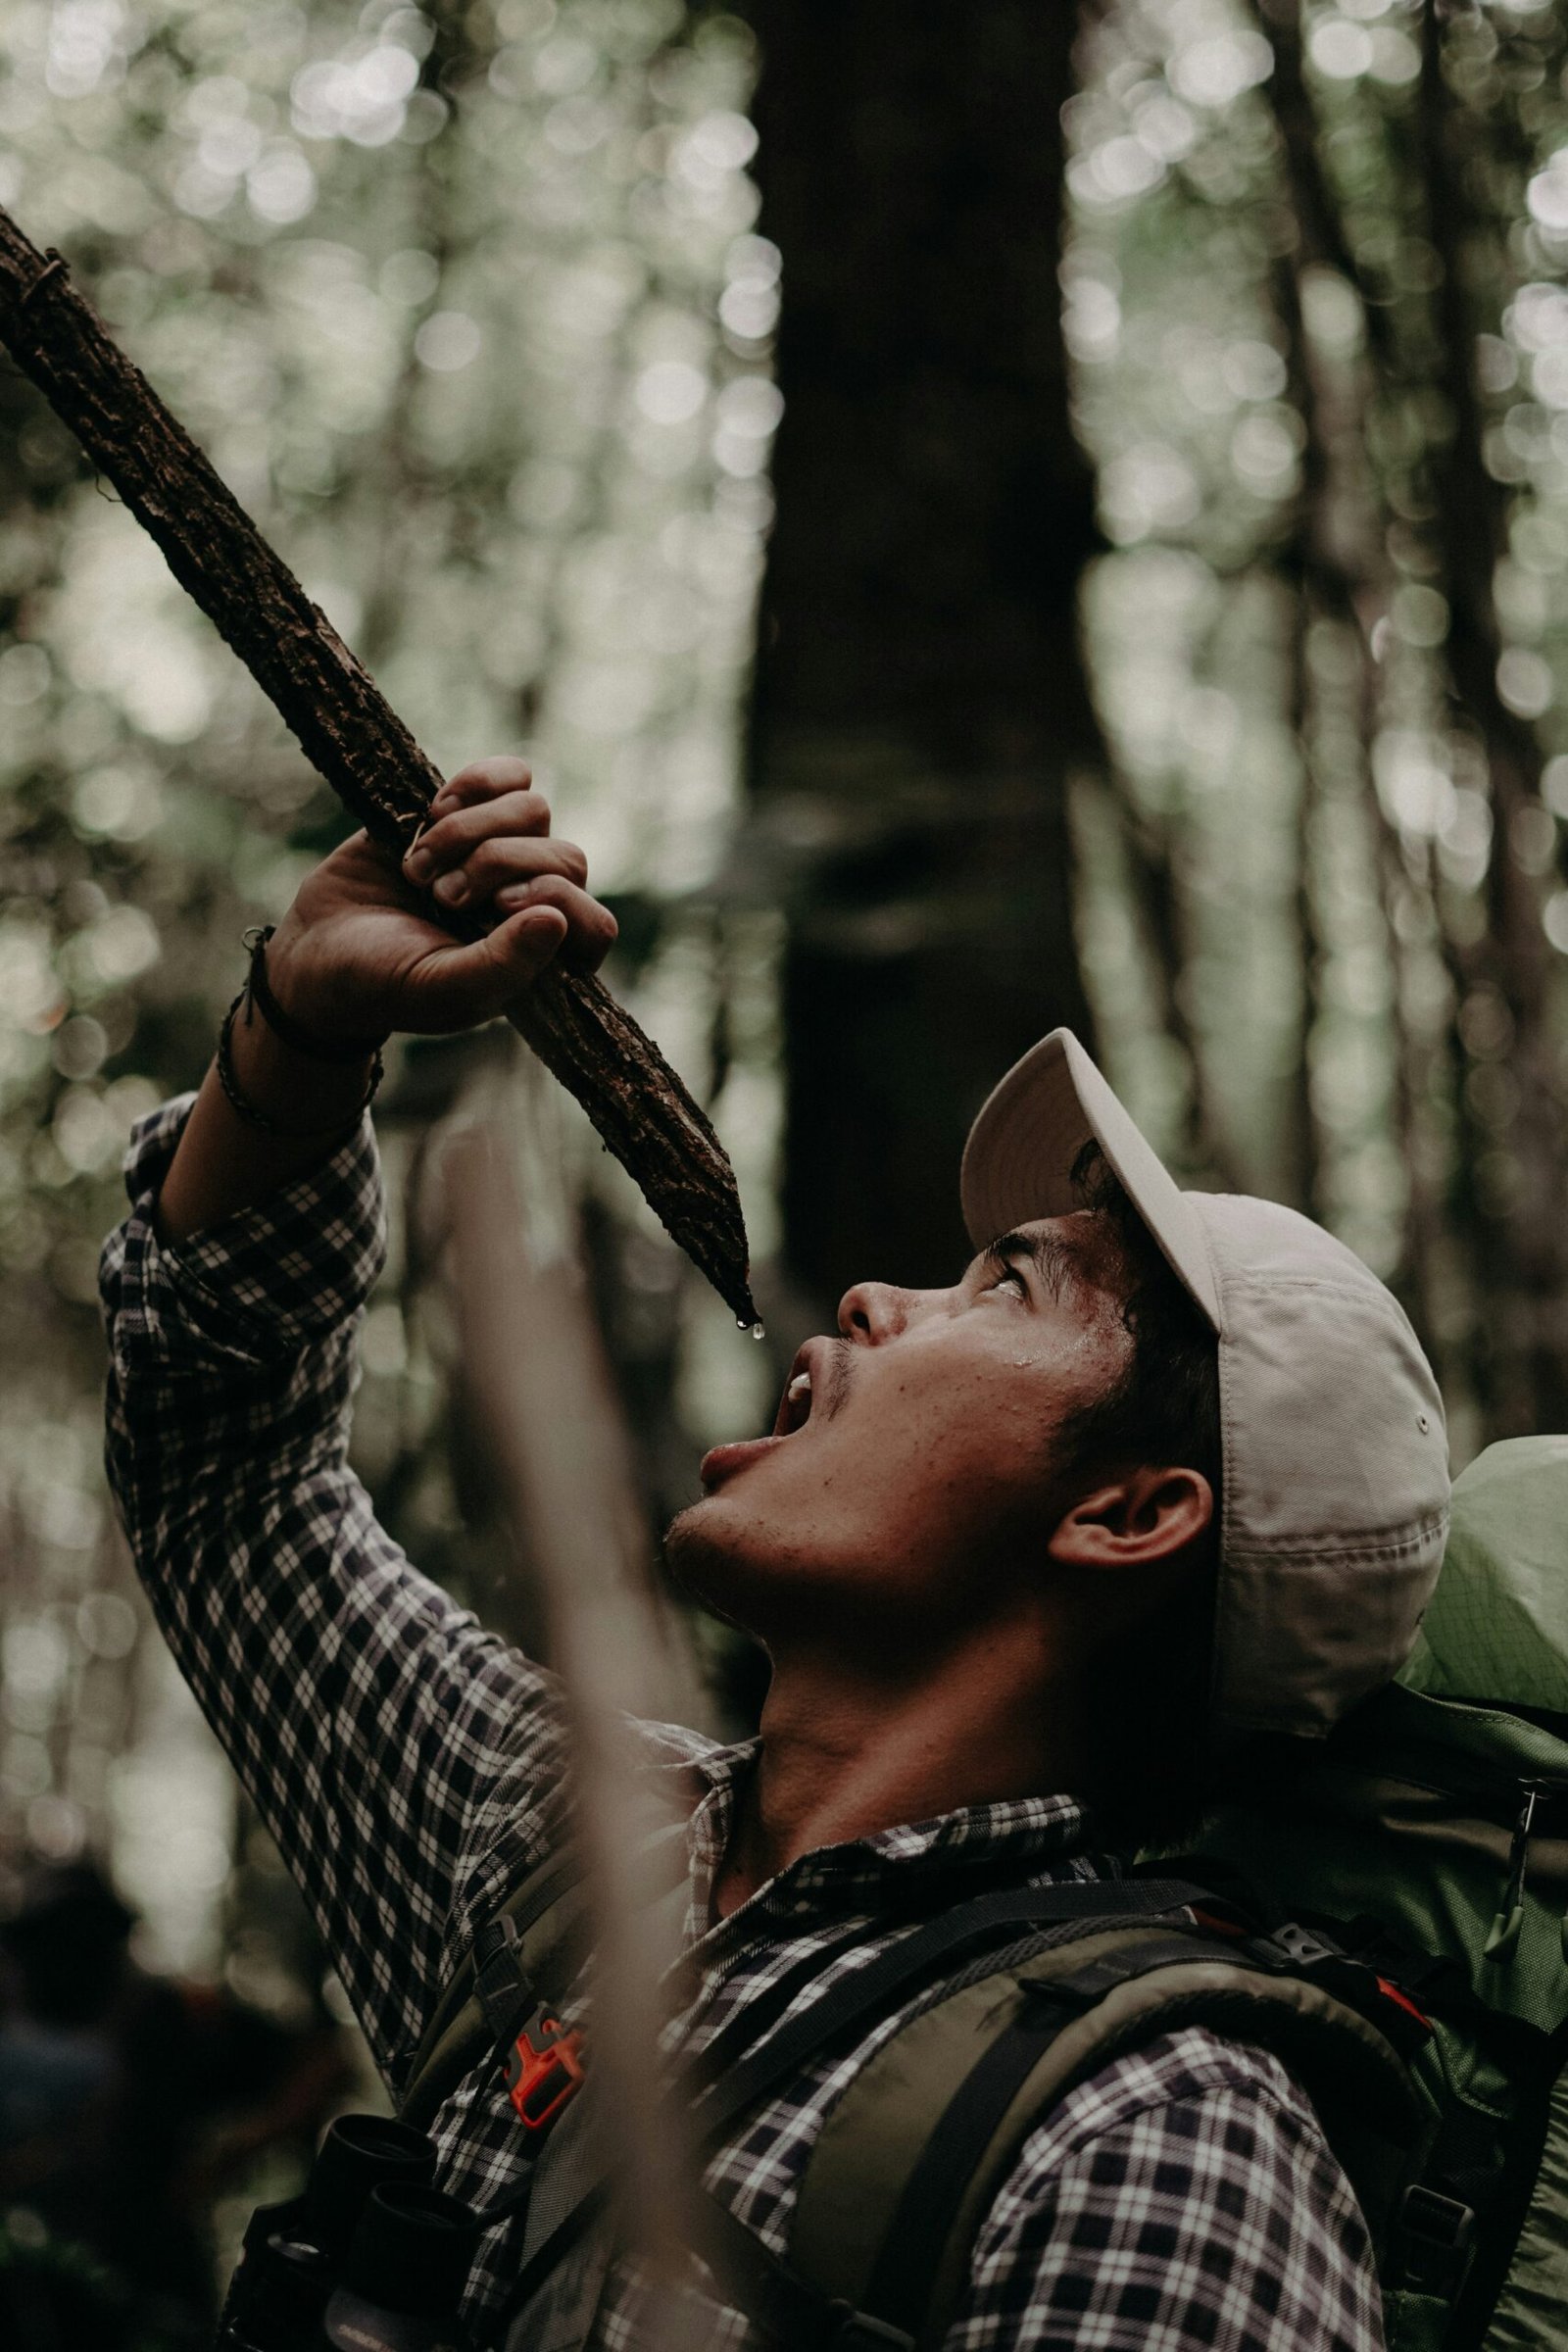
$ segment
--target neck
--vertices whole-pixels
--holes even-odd
[[[839,1647],[773,1643],[773,1676],[762,1714],[760,1759],[741,1807],[714,1899],[719,1916],[727,1916],[762,1885],[808,1852],[968,1806],[1073,1788],[1079,1783],[1088,1746],[1077,1679],[1059,1670],[1042,1627],[991,1626],[942,1643],[940,1657],[859,1660]]]

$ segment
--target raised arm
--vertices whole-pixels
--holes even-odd
[[[369,1079],[374,1046],[394,1030],[442,1035],[476,1026],[503,1012],[558,955],[578,969],[596,969],[615,937],[614,918],[586,892],[586,859],[573,845],[549,838],[550,812],[522,760],[498,758],[462,770],[444,787],[402,874],[363,831],[313,870],[266,950],[265,980],[288,1029],[319,1047],[303,1053],[248,1003],[231,1028],[230,1079],[258,1117],[245,1118],[228,1098],[216,1063],[209,1070],[164,1184],[158,1215],[160,1233],[174,1243],[265,1199],[281,1184],[319,1163],[357,1118]],[[458,908],[490,926],[473,943],[460,944],[422,910],[426,888],[448,910]]]
[[[497,1013],[558,954],[595,964],[613,936],[612,918],[586,894],[581,853],[548,837],[548,812],[519,761],[496,760],[452,779],[406,878],[360,835],[316,868],[265,953],[273,1022],[250,1000],[232,1022],[225,1085],[215,1067],[195,1100],[157,1112],[138,1135],[129,1168],[133,1210],[105,1250],[104,1294],[111,1346],[108,1461],[142,1581],[186,1676],[300,1883],[383,2066],[417,2035],[454,1920],[461,1934],[466,1868],[503,1826],[526,1843],[559,1785],[559,1749],[546,1680],[416,1574],[379,1527],[345,1460],[358,1313],[381,1261],[381,1202],[373,1141],[360,1110],[371,1068],[368,1043],[394,1029],[456,1031]],[[472,944],[457,944],[420,911],[424,885],[494,926]]]

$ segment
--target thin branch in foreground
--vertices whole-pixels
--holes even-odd
[[[563,1684],[569,1732],[576,1841],[583,1855],[593,1924],[592,2066],[594,2111],[627,2250],[639,2259],[650,2290],[644,2328],[656,2352],[697,2352],[691,2313],[680,2290],[701,2225],[696,2168],[670,2104],[662,2098],[659,2042],[681,1936],[650,1877],[650,1777],[638,1768],[636,1720],[693,1721],[695,1701],[640,1566],[645,1533],[627,1458],[625,1435],[571,1260],[529,1261],[523,1213],[505,1146],[496,1131],[471,1127],[446,1145],[445,1167],[455,1251],[456,1302],[463,1347],[500,1484],[542,1584],[550,1650]]]

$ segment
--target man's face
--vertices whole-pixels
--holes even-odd
[[[705,1497],[677,1518],[666,1541],[672,1569],[709,1605],[763,1636],[865,1617],[893,1642],[982,1617],[1007,1585],[1043,1572],[1046,1543],[1063,1506],[1059,1435],[1067,1419],[1101,1396],[1127,1367],[1133,1343],[1122,1321],[1123,1266],[1111,1227],[1089,1211],[1020,1227],[973,1261],[954,1288],[916,1293],[871,1282],[849,1291],[839,1308],[839,1337],[808,1340],[796,1358],[772,1436],[715,1447],[702,1463]]]

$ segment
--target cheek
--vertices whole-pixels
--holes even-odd
[[[893,1561],[974,1548],[1041,1503],[1049,1473],[1051,1417],[1040,1399],[978,1378],[956,1383],[938,1399],[915,1391],[895,1399],[901,1410],[880,1415],[874,1435],[845,1427],[820,1453],[818,1495],[822,1509]]]

